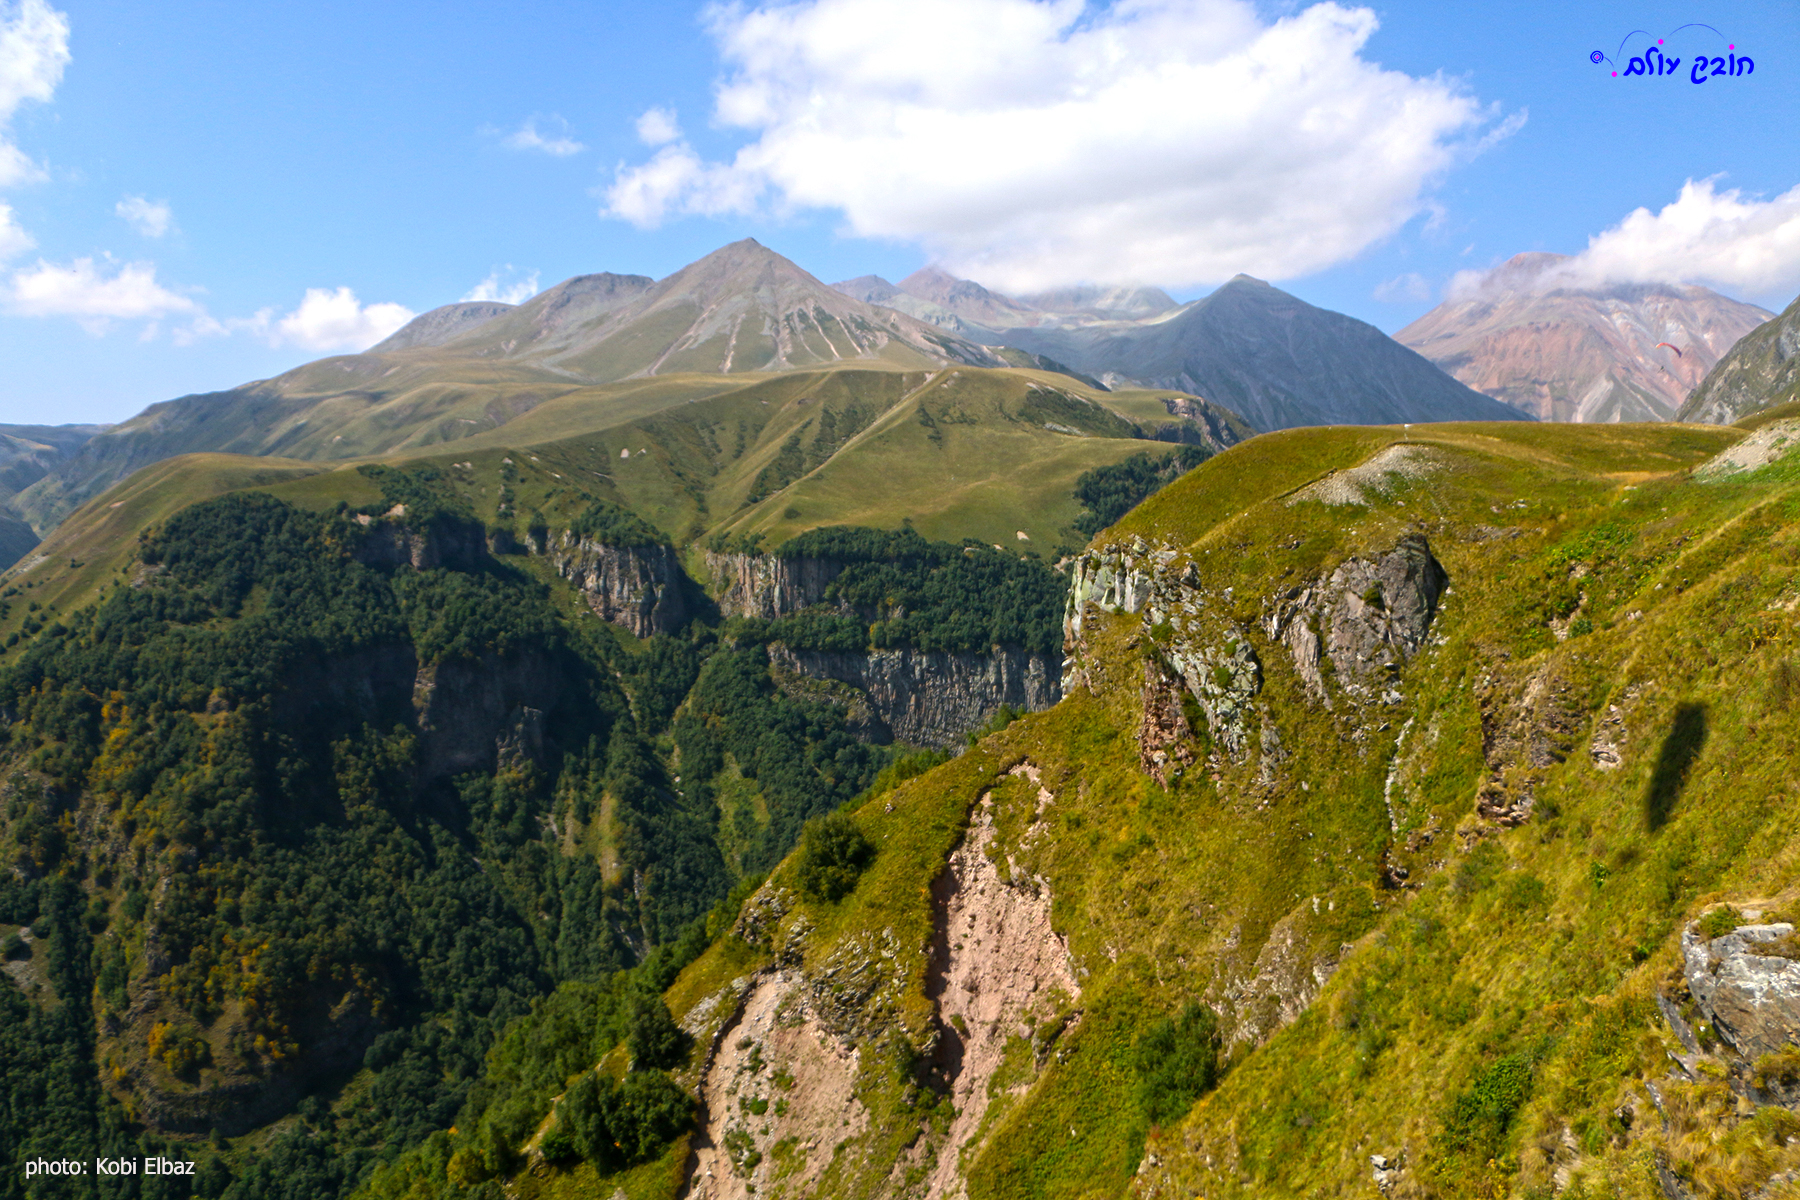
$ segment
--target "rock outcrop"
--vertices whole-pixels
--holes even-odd
[[[1692,926],[1682,934],[1683,972],[1690,992],[1719,1035],[1742,1056],[1751,1061],[1762,1055],[1790,1048],[1800,1037],[1800,962],[1795,959],[1794,925],[1782,923],[1744,925],[1711,940]]]
[[[776,643],[769,648],[773,665],[811,678],[836,680],[862,692],[877,723],[870,732],[914,745],[945,747],[955,744],[1002,705],[1034,711],[1052,707],[1062,696],[1058,659],[1012,647],[998,647],[988,653],[929,651],[909,649],[874,650],[864,653],[798,650]]]
[[[1682,405],[1675,419],[1727,425],[1764,409],[1800,398],[1800,299],[1795,300],[1781,315],[1746,334],[1713,365]]]
[[[611,546],[565,531],[550,552],[557,574],[578,587],[592,611],[606,621],[623,626],[639,637],[677,631],[689,618],[686,590],[689,584],[675,549],[667,545]]]
[[[487,554],[487,537],[479,523],[440,518],[420,527],[407,523],[405,506],[397,506],[379,518],[364,516],[357,518],[366,528],[362,543],[355,549],[358,561],[381,570],[409,566],[416,570],[443,568],[474,570]]]
[[[561,673],[548,653],[532,647],[503,655],[485,655],[478,659],[451,659],[421,667],[414,682],[413,701],[419,734],[418,769],[421,782],[493,764],[499,754],[531,753],[541,742],[542,715],[554,707],[561,691]]]
[[[827,586],[844,570],[844,563],[816,557],[707,552],[704,562],[714,581],[718,605],[723,615],[775,619],[824,601]]]
[[[1339,693],[1356,702],[1398,702],[1398,672],[1422,647],[1449,579],[1422,534],[1403,537],[1390,552],[1369,558],[1352,558],[1339,565],[1325,580],[1288,589],[1265,613],[1264,628],[1271,640],[1285,644],[1305,685],[1327,708],[1332,704],[1321,661],[1328,660]]]
[[[964,1195],[962,1155],[980,1142],[992,1102],[1024,1094],[1036,1073],[1015,1071],[1013,1079],[999,1078],[1009,1053],[1028,1048],[1039,1067],[1062,1032],[1075,1022],[1082,989],[1065,939],[1052,927],[1050,890],[1042,880],[1001,875],[995,830],[992,793],[977,805],[967,834],[933,888],[939,922],[928,969],[927,994],[936,1007],[940,1034],[933,1065],[952,1100],[954,1116],[925,1193],[931,1198]],[[1035,808],[1039,818],[1055,799],[1040,782]],[[1021,763],[1009,772],[1039,784],[1037,769]]]

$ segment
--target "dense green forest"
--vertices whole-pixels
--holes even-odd
[[[1126,513],[1163,487],[1210,457],[1210,450],[1195,446],[1183,446],[1175,451],[1154,460],[1148,452],[1137,453],[1116,464],[1094,468],[1082,473],[1076,480],[1074,495],[1083,505],[1083,511],[1076,519],[1075,526],[1082,534],[1091,537],[1120,520]]]
[[[777,687],[765,646],[1059,651],[1064,579],[1032,555],[859,528],[815,529],[773,552],[844,562],[822,606],[773,622],[696,620],[677,633],[640,640],[569,611],[530,555],[487,554],[488,531],[441,469],[363,467],[380,501],[316,512],[255,492],[199,503],[140,535],[136,562],[93,607],[45,618],[0,670],[1,934],[7,961],[35,987],[0,989],[0,1141],[33,1158],[176,1153],[202,1162],[197,1177],[131,1177],[104,1185],[109,1196],[302,1197],[447,1186],[485,1195],[566,1088],[545,1154],[614,1170],[654,1156],[687,1125],[689,1103],[664,1072],[688,1052],[658,996],[817,817],[943,759],[857,741],[839,705]],[[667,537],[632,512],[597,500],[568,526],[574,535],[621,547],[667,544]],[[0,1198],[98,1194],[93,1180],[0,1178]],[[831,871],[858,870],[859,845],[843,827],[821,826],[842,859]],[[408,565],[418,539],[437,539],[437,568]],[[521,514],[539,551],[551,534],[536,513]],[[618,1046],[626,1069],[593,1070]]]
[[[781,641],[797,648],[848,651],[907,647],[928,651],[985,651],[994,646],[1014,646],[1041,653],[1059,653],[1066,580],[1033,554],[1016,555],[970,540],[959,544],[929,541],[911,530],[883,531],[860,527],[837,526],[814,529],[782,544],[774,553],[783,558],[820,558],[845,565],[826,590],[823,604],[770,622],[752,620],[734,623],[732,633],[744,639]]]
[[[266,1146],[183,1145],[207,1164],[197,1179],[135,1177],[107,1194],[316,1197],[347,1193],[380,1165],[452,1125],[491,1132],[469,1184],[508,1165],[496,1155],[547,1100],[544,1088],[658,1022],[651,998],[705,942],[705,916],[740,882],[780,860],[807,821],[862,792],[896,751],[856,742],[837,707],[780,693],[759,644],[725,642],[707,625],[633,644],[600,622],[564,619],[546,583],[485,555],[462,570],[382,566],[370,510],[390,512],[423,535],[472,522],[428,472],[383,472],[381,506],[314,513],[253,493],[188,508],[141,540],[138,571],[94,606],[53,623],[0,674],[0,710],[9,728],[0,922],[30,929],[7,948],[50,981],[36,1005],[11,985],[0,991],[0,1140],[29,1154],[81,1158],[154,1149],[144,1111],[222,1086],[240,1095],[302,1096]],[[565,1155],[645,1154],[686,1120],[666,1085],[645,1080],[582,1092]],[[512,679],[500,707],[543,713],[536,742],[505,722],[481,732],[494,750],[473,766],[442,765],[479,715],[450,709],[437,730],[420,721],[413,695],[418,680]],[[93,1183],[6,1176],[0,1197],[92,1193]],[[184,1123],[236,1135],[263,1116],[254,1099],[242,1113],[208,1110]],[[642,537],[630,515],[596,510],[580,532]],[[568,1046],[541,1031],[559,1020],[585,1031]],[[551,1070],[531,1057],[561,1045]],[[660,1057],[633,1055],[652,1073]]]

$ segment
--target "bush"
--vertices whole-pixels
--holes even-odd
[[[1479,1075],[1470,1088],[1455,1099],[1446,1129],[1449,1141],[1455,1148],[1473,1151],[1478,1158],[1491,1157],[1497,1153],[1515,1115],[1529,1097],[1534,1083],[1532,1062],[1526,1054],[1516,1053],[1499,1059]]]
[[[1199,1097],[1216,1086],[1220,1075],[1219,1053],[1220,1047],[1216,1015],[1206,1006],[1196,1002],[1188,1004],[1178,1016],[1160,1018],[1139,1035],[1134,1050],[1139,1103],[1145,1117],[1154,1125],[1167,1125],[1183,1116]]]
[[[798,878],[802,892],[815,899],[834,903],[853,890],[858,878],[874,857],[876,850],[849,815],[841,812],[827,815],[808,822],[803,832]]]
[[[1741,914],[1734,908],[1728,905],[1713,909],[1699,919],[1699,932],[1710,940],[1733,932],[1742,922]]]
[[[629,1052],[633,1072],[677,1066],[685,1056],[689,1045],[690,1037],[673,1019],[662,997],[656,994],[640,994],[632,999],[625,1041]]]

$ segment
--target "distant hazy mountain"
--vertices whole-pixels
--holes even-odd
[[[424,314],[369,352],[317,360],[269,381],[163,402],[98,436],[22,492],[12,509],[42,535],[72,509],[141,467],[179,454],[204,451],[310,459],[348,458],[446,442],[495,428],[549,400],[594,384],[683,373],[718,375],[797,369],[854,361],[905,367],[1040,365],[1008,356],[926,322],[845,296],[751,239],[722,248],[658,282],[636,275],[597,274],[574,277],[517,306],[478,301],[448,305]]]
[[[15,496],[41,479],[74,454],[90,439],[106,427],[99,425],[0,425],[0,569],[6,568],[30,551],[38,543],[38,534],[11,507]]]
[[[1680,408],[1678,420],[1726,424],[1775,405],[1800,400],[1800,299],[1796,299],[1781,315],[1747,334],[1717,362]]]
[[[1207,297],[1147,321],[1100,323],[1083,327],[1009,331],[1015,345],[1063,360],[1112,384],[1170,388],[1195,393],[1235,411],[1263,431],[1318,424],[1376,424],[1435,421],[1519,419],[1520,413],[1468,388],[1372,326],[1339,313],[1314,307],[1264,282],[1240,275]]]
[[[1468,419],[1516,419],[1516,413],[1458,383],[1374,327],[1307,304],[1260,281],[1241,275],[1210,296],[1182,307],[1158,289],[1078,287],[1013,299],[930,267],[894,285],[874,275],[833,285],[840,291],[903,311],[971,338],[1023,350],[1113,386],[1164,388],[1194,392],[1235,411],[1261,430],[1325,423],[1376,423]]]
[[[466,301],[442,306],[419,316],[385,340],[370,348],[369,353],[374,353],[441,345],[456,338],[473,327],[512,310],[516,305],[494,301]]]
[[[1553,253],[1518,254],[1488,275],[1476,289],[1440,305],[1394,335],[1464,383],[1543,420],[1590,422],[1663,420],[1671,418],[1692,389],[1732,344],[1773,314],[1700,287],[1632,284],[1589,289],[1546,286],[1545,273],[1568,259]]]
[[[1036,310],[1067,316],[1136,320],[1155,316],[1179,307],[1174,300],[1159,288],[1117,287],[1108,288],[1086,285],[1052,290],[1020,297],[1020,302]]]

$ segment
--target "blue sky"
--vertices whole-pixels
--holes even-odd
[[[159,400],[267,377],[491,282],[490,293],[602,269],[661,277],[725,242],[752,235],[827,281],[873,272],[895,279],[935,258],[999,287],[1143,275],[1188,299],[1240,268],[1392,332],[1433,305],[1455,277],[1526,249],[1578,253],[1606,234],[1587,262],[1610,277],[1686,278],[1778,310],[1800,289],[1800,163],[1800,0],[1753,4],[1492,4],[1402,3],[1360,10],[1165,0],[1082,9],[1072,0],[964,0],[948,8],[874,0],[824,0],[722,13],[674,4],[242,4],[0,0],[0,196],[0,422],[118,421]],[[1612,54],[1631,30],[1649,30],[1684,60],[1676,76],[1616,78],[1588,52]],[[1710,24],[1758,63],[1753,76],[1690,82],[1691,49],[1712,36],[1687,24]],[[1303,109],[1314,140],[1280,132]]]

